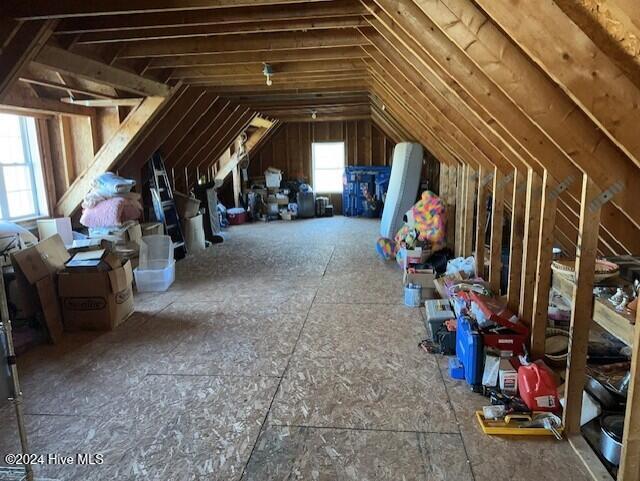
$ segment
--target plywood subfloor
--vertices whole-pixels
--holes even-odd
[[[19,359],[32,451],[36,453],[99,453],[105,456],[102,466],[46,466],[37,468],[40,474],[67,480],[203,480],[408,481],[412,480],[489,481],[581,481],[589,479],[568,444],[546,439],[505,439],[484,437],[473,421],[473,411],[484,403],[462,383],[449,380],[444,358],[424,354],[416,345],[426,334],[420,310],[403,307],[399,271],[395,265],[378,261],[374,248],[378,224],[372,220],[336,218],[231,227],[226,242],[178,264],[177,281],[167,293],[136,296],[137,313],[116,331],[100,335],[88,333],[68,334],[63,345],[40,347]],[[18,450],[11,411],[0,410],[0,454]]]

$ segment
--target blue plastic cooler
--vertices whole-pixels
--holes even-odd
[[[464,379],[471,385],[478,385],[482,383],[483,366],[484,358],[483,340],[479,332],[474,330],[469,319],[464,316],[459,316],[457,320],[456,341],[456,356],[458,360],[462,365],[464,369]]]

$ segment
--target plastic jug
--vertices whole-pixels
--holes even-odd
[[[518,370],[518,384],[520,396],[531,411],[559,412],[561,408],[558,396],[556,384],[552,374],[548,367],[541,361],[537,361],[531,364],[520,366]]]

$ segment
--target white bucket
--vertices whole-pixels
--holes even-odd
[[[404,300],[407,307],[421,307],[422,291],[422,287],[417,284],[410,284],[405,286],[404,295]]]

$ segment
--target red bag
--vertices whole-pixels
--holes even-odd
[[[552,373],[546,365],[541,361],[537,361],[531,364],[518,367],[518,385],[520,397],[524,400],[525,404],[533,411],[541,411],[557,413],[560,412],[561,408],[557,392],[557,387]]]

